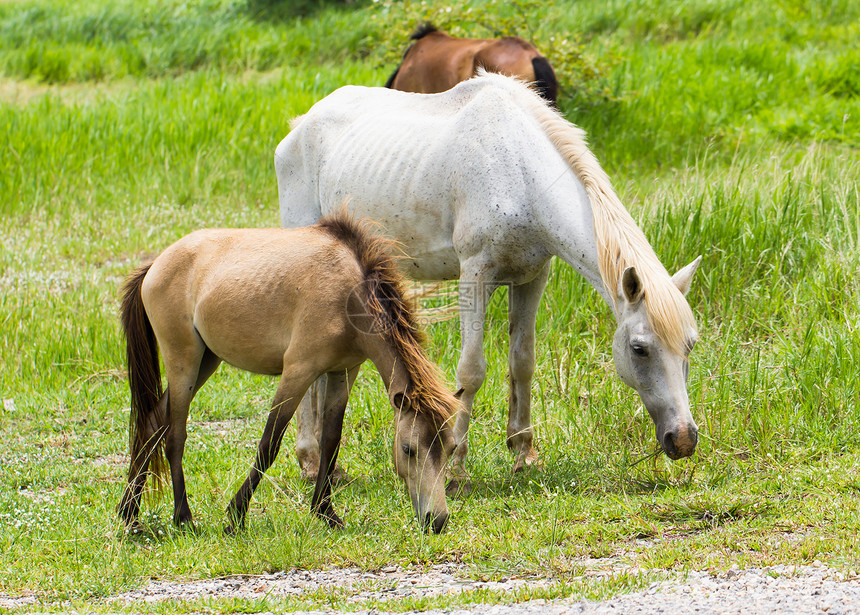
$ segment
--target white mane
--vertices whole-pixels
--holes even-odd
[[[621,273],[629,266],[634,266],[645,289],[644,298],[650,325],[661,340],[675,352],[684,354],[689,333],[696,330],[695,319],[689,305],[656,255],[647,239],[617,196],[608,177],[587,145],[585,132],[552,109],[526,84],[516,79],[480,71],[475,79],[494,80],[495,84],[512,92],[516,98],[538,121],[548,137],[582,183],[591,202],[600,273],[607,292],[616,300]]]

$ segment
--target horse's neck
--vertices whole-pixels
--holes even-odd
[[[362,340],[363,349],[378,371],[390,398],[396,393],[406,393],[411,385],[411,377],[403,360],[398,357],[383,335],[363,335]]]
[[[604,284],[599,269],[597,250],[597,243],[594,232],[591,203],[582,184],[572,172],[567,172],[561,179],[557,180],[536,205],[539,220],[548,239],[548,250],[564,261],[582,275],[591,286],[595,288],[614,312],[615,304],[609,291]]]

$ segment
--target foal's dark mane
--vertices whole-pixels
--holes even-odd
[[[411,396],[415,411],[427,415],[440,427],[450,419],[459,402],[445,385],[438,367],[428,359],[424,351],[425,337],[418,327],[415,317],[414,308],[406,298],[403,288],[403,278],[396,266],[392,253],[393,247],[390,241],[371,232],[366,221],[358,222],[343,213],[322,218],[316,226],[349,248],[356,258],[362,271],[367,291],[365,299],[367,307],[372,313],[377,329],[404,365],[411,381]]]

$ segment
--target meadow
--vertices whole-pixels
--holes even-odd
[[[36,595],[38,602],[19,610],[117,611],[105,598],[156,579],[181,580],[304,568],[422,566],[442,561],[462,562],[475,577],[549,576],[551,589],[391,603],[395,610],[559,596],[607,597],[683,571],[815,562],[855,572],[860,564],[860,120],[860,4],[847,0],[632,0],[419,2],[415,1],[115,0],[11,0],[0,3],[0,573],[0,596]],[[543,48],[563,79],[560,106],[567,118],[583,127],[621,197],[671,272],[703,254],[689,297],[701,335],[691,359],[690,400],[701,438],[695,457],[675,462],[656,456],[653,426],[635,394],[615,377],[610,354],[614,319],[597,294],[566,266],[556,263],[538,318],[538,363],[533,388],[533,415],[542,467],[514,475],[503,435],[507,409],[507,331],[505,290],[494,295],[486,338],[488,375],[473,414],[469,459],[474,491],[451,501],[452,522],[440,536],[421,535],[391,461],[392,414],[374,369],[365,365],[350,402],[340,461],[353,480],[335,492],[347,529],[334,533],[308,513],[311,487],[301,481],[292,448],[295,431],[289,428],[280,456],[253,500],[245,534],[224,537],[225,506],[247,473],[276,382],[223,366],[194,400],[184,463],[196,534],[173,528],[168,493],[153,491],[144,504],[142,534],[127,534],[115,514],[127,470],[128,392],[118,314],[119,287],[131,270],[192,229],[221,226],[276,226],[279,221],[272,156],[291,119],[342,84],[383,85],[417,21],[429,18],[455,32],[486,36],[519,31]],[[334,588],[301,598],[174,604],[167,610],[229,612],[346,605],[347,593]],[[459,344],[457,320],[427,317],[429,352],[453,382]],[[584,578],[589,571],[629,562],[650,572]],[[143,604],[134,612],[160,612],[168,607]],[[442,297],[424,301],[429,309],[451,301]]]

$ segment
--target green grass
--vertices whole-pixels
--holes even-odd
[[[588,83],[566,83],[561,105],[568,118],[584,126],[620,193],[670,270],[704,255],[690,295],[702,337],[692,358],[690,397],[702,437],[696,456],[682,462],[638,461],[654,449],[653,427],[633,392],[615,378],[611,360],[612,316],[596,294],[566,266],[555,263],[541,311],[533,413],[543,468],[512,477],[503,437],[507,402],[507,300],[502,290],[493,299],[486,334],[488,377],[475,409],[471,439],[472,495],[450,501],[453,517],[446,534],[428,537],[420,534],[390,460],[391,414],[376,373],[366,367],[352,396],[341,460],[355,481],[339,489],[334,499],[348,526],[333,534],[308,514],[310,488],[299,480],[289,429],[283,452],[253,501],[245,536],[223,537],[224,508],[246,474],[276,382],[223,367],[194,401],[185,460],[189,494],[201,532],[186,535],[170,527],[170,498],[154,492],[143,508],[147,532],[129,537],[114,516],[126,469],[128,395],[117,311],[120,284],[133,267],[192,229],[214,226],[269,226],[279,224],[272,155],[291,118],[343,83],[383,84],[418,14],[438,16],[440,4],[307,2],[286,10],[275,2],[80,2],[0,2],[0,314],[0,594],[35,593],[43,602],[32,609],[112,610],[102,599],[155,578],[178,580],[306,567],[410,565],[462,560],[473,574],[489,578],[536,573],[553,577],[550,590],[399,602],[385,608],[405,609],[559,596],[599,597],[644,586],[650,577],[585,578],[592,557],[640,565],[658,576],[699,569],[820,561],[845,568],[857,567],[860,481],[860,321],[860,175],[857,35],[860,11],[856,3],[717,0],[547,3],[518,15],[522,3],[475,2],[473,14],[526,25],[543,48],[568,36],[601,73]],[[348,595],[334,593],[287,601],[188,603],[179,610],[245,611],[345,605]],[[430,351],[452,380],[460,337],[454,320],[429,324]],[[490,28],[463,14],[457,26],[484,36]],[[140,605],[137,612],[161,612],[165,607]]]

